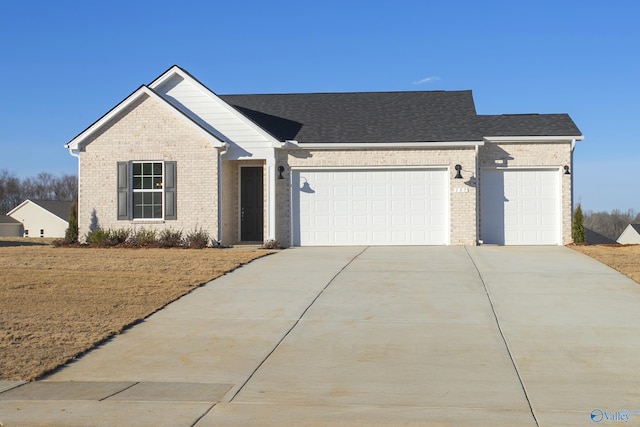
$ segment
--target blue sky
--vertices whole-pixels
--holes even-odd
[[[576,148],[574,169],[575,197],[587,210],[640,209],[640,188],[635,177],[640,165],[640,139],[634,125],[640,121],[640,4],[637,0],[441,1],[333,1],[135,1],[5,1],[0,12],[0,147],[0,167],[24,178],[42,172],[76,174],[77,162],[62,146],[142,84],[147,84],[175,63],[181,66],[218,94],[356,91],[439,90],[473,90],[478,114],[529,113],[569,113],[586,137]]]

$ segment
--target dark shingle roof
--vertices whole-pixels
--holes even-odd
[[[585,228],[585,236],[587,243],[594,245],[597,244],[616,244],[616,241],[596,232],[589,229]]]
[[[478,122],[483,136],[580,136],[581,133],[568,114],[515,114],[513,115],[484,115],[478,116]]]
[[[66,221],[68,221],[70,215],[71,201],[63,201],[41,200],[30,200],[36,204],[57,216]]]
[[[471,91],[416,91],[408,92],[317,93],[305,94],[225,95],[219,96],[279,140],[296,140],[303,143],[415,142],[432,141],[467,141],[480,140],[476,120],[476,113]]]
[[[296,140],[302,143],[374,143],[451,141],[478,141],[487,136],[581,136],[580,132],[568,114],[477,115],[471,91],[411,91],[403,92],[320,93],[237,95],[220,95],[222,99],[279,140]]]
[[[9,216],[5,215],[0,215],[0,224],[20,224],[20,221],[16,220],[13,218]]]

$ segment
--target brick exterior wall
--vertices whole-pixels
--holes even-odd
[[[208,232],[212,238],[218,239],[218,151],[209,139],[174,112],[154,99],[143,97],[124,110],[82,147],[79,157],[80,180],[79,185],[79,212],[78,216],[80,237],[85,236],[89,231],[92,221],[96,220],[102,229],[142,228],[160,230],[168,228],[186,233],[200,228]],[[118,161],[177,161],[177,220],[166,221],[148,220],[117,220],[117,165]]]
[[[557,168],[561,181],[561,216],[562,224],[561,228],[562,244],[572,243],[571,231],[572,215],[572,175],[564,175],[564,165],[572,166],[571,159],[571,144],[566,142],[558,143],[550,142],[546,143],[489,143],[479,148],[479,179],[482,180],[482,168],[507,167],[511,168],[544,167]],[[482,216],[480,211],[480,222]]]
[[[263,166],[264,180],[264,235],[267,239],[269,169],[276,171],[278,166],[285,166],[284,179],[275,179],[275,238],[283,246],[291,246],[291,169],[309,167],[323,168],[378,167],[447,167],[450,173],[449,185],[450,245],[476,245],[480,225],[479,187],[483,168],[508,167],[555,167],[561,176],[562,243],[571,243],[571,215],[572,203],[571,176],[562,174],[564,165],[571,165],[570,143],[488,143],[478,149],[478,171],[476,171],[476,147],[339,150],[275,150],[275,167],[267,168],[265,160],[222,160],[218,187],[219,152],[208,138],[174,112],[154,99],[143,97],[124,110],[81,147],[79,158],[79,225],[81,237],[87,235],[94,220],[102,229],[141,228],[160,230],[167,228],[188,232],[198,228],[205,230],[215,239],[221,238],[221,243],[230,245],[239,243],[239,171],[242,166]],[[177,220],[168,221],[138,220],[117,220],[117,161],[177,161]],[[221,188],[221,227],[218,226],[218,188]],[[456,163],[462,166],[463,180],[454,179]]]
[[[475,148],[448,148],[446,149],[377,149],[355,150],[297,150],[286,153],[279,153],[276,165],[284,164],[286,159],[287,169],[299,167],[390,167],[394,166],[403,167],[450,167],[450,245],[475,245],[477,237],[476,210],[476,190],[474,177],[475,165]],[[277,180],[277,189],[276,202],[279,215],[276,231],[278,241],[285,246],[291,245],[290,210],[290,175],[287,171],[285,180]],[[456,163],[463,167],[463,180],[454,179]]]

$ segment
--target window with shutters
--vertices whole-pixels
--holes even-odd
[[[176,161],[134,161],[132,162],[118,162],[118,194],[117,219],[122,220],[176,220]]]

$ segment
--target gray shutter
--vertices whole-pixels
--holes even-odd
[[[164,207],[165,211],[164,218],[166,220],[176,220],[177,218],[176,177],[176,161],[168,161],[164,163],[164,181],[163,185],[164,189],[165,206]]]
[[[130,219],[130,200],[129,177],[129,162],[117,162],[117,220],[126,220]]]

